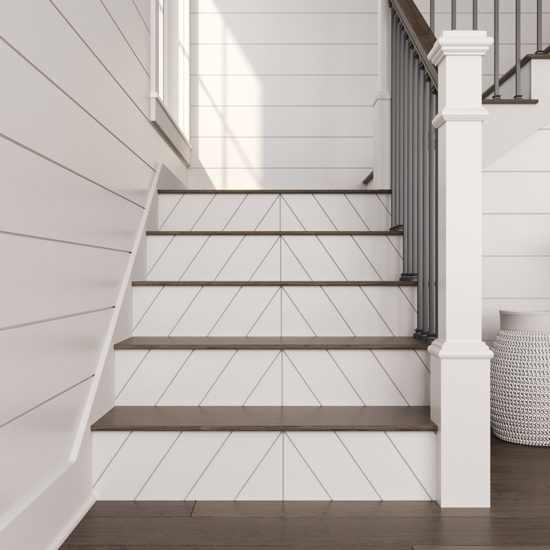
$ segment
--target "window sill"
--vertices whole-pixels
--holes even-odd
[[[191,153],[192,149],[191,145],[165,107],[162,102],[158,97],[151,97],[151,114],[150,118],[153,125],[165,139],[181,160],[189,167],[191,163]]]

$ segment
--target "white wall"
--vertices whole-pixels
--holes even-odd
[[[191,105],[193,158],[189,176],[190,188],[358,188],[372,167],[373,104],[377,90],[377,4],[376,0],[234,0],[194,0],[191,4],[191,39],[192,47]]]
[[[485,168],[483,179],[483,338],[491,342],[500,328],[499,310],[533,310],[550,309],[550,161],[548,154],[550,143],[550,124],[543,127],[510,151]]]
[[[488,105],[489,117],[484,124],[484,150],[485,166],[483,176],[483,338],[492,342],[499,328],[499,310],[537,310],[550,308],[550,162],[548,154],[550,143],[550,62],[546,60],[533,60],[529,73],[533,95],[540,101],[535,105]]]
[[[0,188],[0,240],[4,258],[0,279],[3,297],[0,318],[0,473],[0,547],[7,548],[44,549],[91,494],[90,447],[85,437],[78,468],[70,472],[73,492],[66,496],[69,508],[42,497],[53,479],[67,480],[65,470],[103,345],[157,162],[162,162],[183,180],[187,168],[148,121],[149,94],[149,9],[147,0],[19,1],[2,3],[0,10],[0,59],[3,81],[0,109],[0,157],[2,161],[2,180]],[[60,513],[29,526],[35,506],[59,507]]]

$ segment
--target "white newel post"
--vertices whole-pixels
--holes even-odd
[[[373,161],[374,179],[368,187],[377,188],[390,188],[391,168],[391,41],[391,12],[387,0],[378,0],[378,90],[374,104],[374,156]]]
[[[438,130],[438,338],[429,348],[431,359],[431,412],[433,421],[439,426],[437,441],[437,471],[438,501],[442,507],[490,507],[490,360],[492,353],[482,339],[482,124],[488,113],[482,106],[482,58],[494,41],[483,31],[445,31],[433,47],[428,57],[438,68],[438,91],[439,111],[433,122]]]

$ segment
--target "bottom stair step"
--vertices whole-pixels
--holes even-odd
[[[430,419],[429,407],[374,406],[370,407],[353,406],[345,407],[308,407],[304,406],[274,407],[265,406],[235,407],[216,406],[204,407],[178,406],[117,406],[92,425],[92,431],[436,431],[437,427]]]
[[[428,407],[116,407],[93,425],[94,479],[94,495],[100,500],[179,500],[242,501],[351,500],[355,501],[408,500],[433,500],[435,496],[436,426],[430,421]]]

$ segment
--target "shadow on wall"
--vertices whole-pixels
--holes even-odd
[[[261,4],[231,0],[209,0],[191,5],[202,10],[191,14],[191,136],[193,155],[188,184],[193,188],[359,188],[367,172],[372,169],[372,107],[376,91],[376,50],[377,14],[375,5],[366,8],[352,0],[344,0],[335,6],[324,1],[313,4],[307,0],[277,2],[269,0]]]

